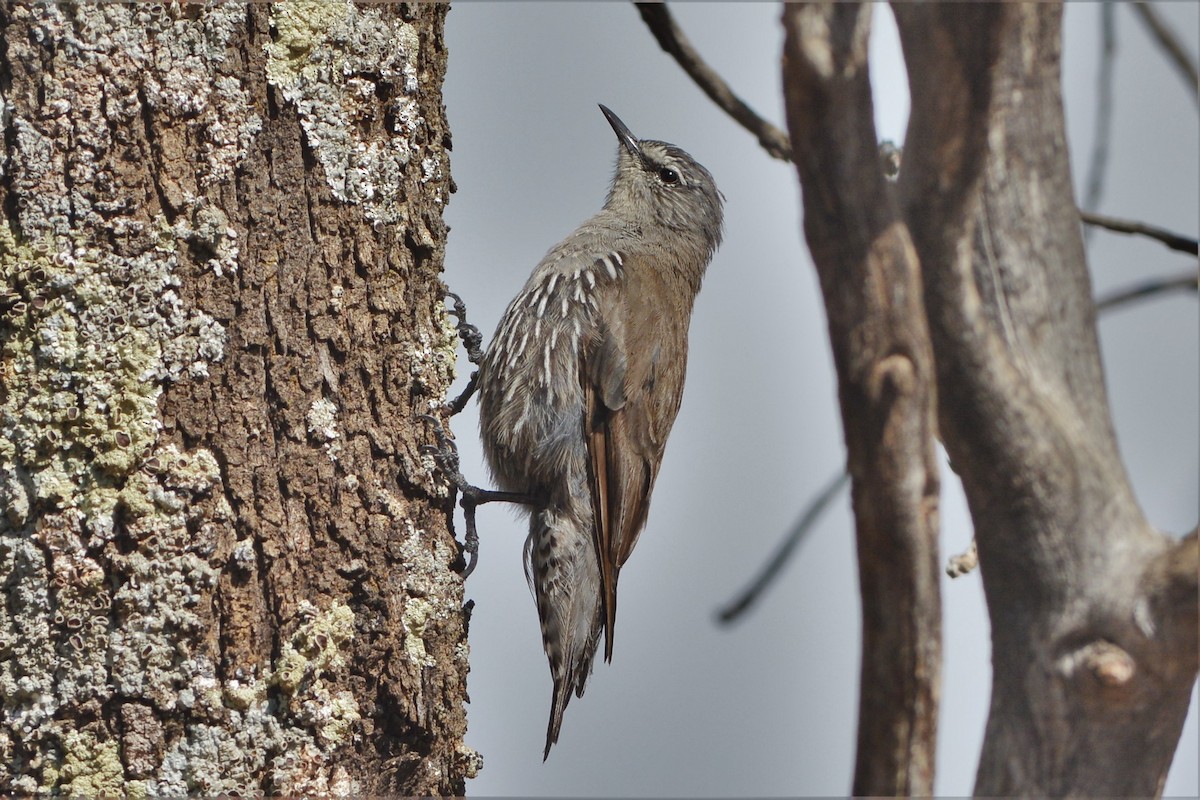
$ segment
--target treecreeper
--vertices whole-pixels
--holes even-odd
[[[480,432],[487,460],[501,490],[528,498],[530,530],[523,550],[526,574],[536,601],[544,647],[554,684],[544,758],[557,739],[570,694],[582,696],[603,634],[605,661],[612,660],[618,577],[645,524],[650,499],[670,431],[679,410],[685,378],[689,322],[704,273],[722,237],[723,198],[708,170],[679,147],[662,141],[637,139],[611,110],[600,107],[619,140],[615,173],[603,208],[547,253],[504,313],[479,368]]]

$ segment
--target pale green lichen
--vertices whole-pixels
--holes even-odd
[[[313,51],[325,43],[335,29],[346,22],[352,11],[352,5],[344,0],[296,0],[280,4],[270,20],[275,32],[274,41],[267,45],[267,53],[270,59],[267,65],[267,78],[282,88],[290,88],[300,81],[303,74],[312,79],[318,77],[318,66],[314,64]]]
[[[430,395],[430,411],[436,410],[442,403],[437,397],[444,391],[444,387],[452,385],[457,373],[457,356],[458,334],[455,323],[443,305],[435,318],[440,325],[431,334],[422,331],[410,350],[410,373],[415,387]]]
[[[209,628],[203,601],[211,592],[218,572],[212,565],[218,526],[228,521],[220,502],[206,515],[197,501],[220,483],[216,461],[205,450],[185,455],[172,445],[154,449],[155,475],[140,471],[131,476],[119,497],[138,500],[123,507],[123,528],[138,549],[112,558],[124,580],[112,594],[101,568],[81,545],[77,529],[47,524],[33,539],[6,532],[0,536],[0,581],[14,584],[5,615],[0,615],[0,639],[11,642],[0,665],[0,695],[4,696],[6,728],[0,730],[0,742],[15,732],[27,748],[37,742],[42,754],[24,767],[40,774],[40,784],[28,773],[14,777],[13,788],[25,791],[46,790],[73,780],[72,794],[95,794],[94,775],[106,775],[103,761],[89,755],[88,740],[76,738],[53,717],[58,707],[108,700],[115,691],[125,698],[145,700],[162,711],[187,710],[208,718],[225,713],[224,698],[211,661],[189,652]],[[111,614],[121,623],[113,627]]]
[[[194,696],[194,707],[208,715],[220,714],[229,718],[225,725],[195,724],[166,751],[158,778],[146,784],[151,795],[218,794],[248,794],[264,785],[269,792],[279,794],[329,793],[336,787],[341,793],[355,793],[360,789],[345,773],[329,772],[328,761],[331,750],[348,745],[362,717],[353,693],[336,688],[347,666],[347,650],[354,635],[354,613],[347,605],[336,602],[323,611],[305,600],[299,609],[300,625],[282,646],[281,653],[263,677],[248,676],[219,684],[213,678]]]
[[[354,612],[346,605],[335,601],[327,611],[320,612],[309,601],[301,601],[300,614],[306,620],[282,647],[275,671],[273,681],[288,693],[295,694],[306,682],[310,684],[322,679],[326,672],[345,667],[345,658],[342,651],[353,636]]]
[[[410,519],[405,519],[406,533],[399,546],[406,566],[403,584],[409,598],[405,603],[401,618],[404,630],[404,644],[406,655],[416,664],[431,666],[436,663],[425,647],[424,637],[427,629],[435,623],[441,622],[461,612],[458,605],[449,599],[456,596],[447,584],[458,579],[446,567],[455,557],[441,538],[428,536],[424,530],[415,527]]]
[[[225,795],[246,795],[259,786],[258,776],[263,773],[273,753],[281,744],[283,736],[275,717],[257,708],[247,713],[229,712],[229,721],[224,725],[194,724],[188,726],[185,735],[177,740],[166,752],[156,778],[147,782],[147,789],[152,796]]]
[[[335,601],[326,611],[319,611],[305,600],[301,605],[300,613],[306,620],[283,646],[270,680],[285,692],[288,710],[299,724],[314,731],[323,749],[346,744],[361,718],[357,702],[352,693],[338,688],[337,676],[346,666],[346,652],[354,633],[355,614],[347,605]]]
[[[158,401],[167,382],[202,379],[224,355],[226,332],[214,319],[183,304],[176,272],[182,252],[219,277],[238,270],[238,237],[210,187],[230,182],[261,128],[238,51],[228,45],[245,24],[244,6],[218,3],[197,15],[181,4],[40,4],[25,7],[30,37],[54,63],[40,75],[38,116],[21,117],[0,97],[0,112],[19,156],[4,162],[20,211],[0,229],[0,356],[5,369],[0,408],[0,585],[6,586],[0,618],[0,780],[13,792],[128,795],[356,793],[360,789],[343,769],[329,767],[332,753],[354,741],[362,711],[344,685],[355,620],[348,606],[309,607],[271,666],[223,680],[208,653],[216,581],[224,568],[252,567],[257,555],[251,542],[237,543],[214,454],[159,442]],[[413,169],[411,135],[425,124],[416,102],[419,41],[413,26],[343,2],[278,4],[270,10],[278,39],[268,47],[268,75],[299,113],[308,140],[340,198],[361,204],[372,221],[399,220],[402,176]],[[97,199],[88,189],[111,184],[105,161],[117,146],[113,131],[143,130],[145,114],[200,143],[196,173],[156,185],[165,215],[147,218],[143,195],[127,196],[123,184]],[[176,722],[159,734],[161,760],[124,783],[118,733],[69,727],[55,716],[86,703],[131,703]],[[407,616],[416,640],[449,609],[423,600]],[[381,81],[400,88],[384,119],[369,118]],[[357,137],[362,125],[388,127],[385,143],[367,145]],[[443,181],[441,160],[423,159],[417,180]],[[419,221],[410,235],[429,246],[434,239]],[[444,544],[435,553],[415,541],[426,557],[449,559]],[[442,363],[422,363],[432,382]],[[102,557],[116,581],[103,578]]]
[[[324,747],[329,747],[344,744],[350,739],[361,719],[357,702],[352,692],[344,690],[331,693],[324,697],[319,697],[311,703],[311,707],[305,709],[305,715],[312,715],[310,724],[314,725],[318,739]]]
[[[462,767],[462,771],[465,778],[472,779],[477,777],[479,772],[483,767],[483,759],[482,755],[464,743],[461,742],[457,745],[455,755]]]
[[[343,297],[345,294],[345,287],[340,284],[332,283],[329,288],[330,292],[330,296],[329,305],[332,310],[339,313],[343,310]]]
[[[0,584],[8,587],[7,614],[0,614],[0,639],[4,642],[3,657],[0,661],[0,691],[6,724],[2,733],[6,739],[11,735],[18,737],[40,736],[40,729],[53,715],[59,704],[53,675],[57,660],[51,629],[50,577],[44,556],[36,542],[27,538],[5,535],[0,537]]]
[[[416,597],[408,599],[405,603],[401,618],[404,631],[404,648],[409,659],[415,663],[424,666],[433,666],[437,663],[428,653],[425,647],[424,640],[426,625],[434,611],[433,605],[423,598]]]
[[[6,299],[0,325],[7,331],[0,353],[6,366],[5,393],[0,402],[0,471],[7,495],[22,495],[28,487],[34,496],[61,509],[79,508],[93,532],[107,538],[112,531],[112,516],[122,483],[146,457],[158,436],[157,404],[163,381],[207,373],[207,362],[223,358],[225,331],[203,312],[185,309],[176,291],[176,255],[170,242],[130,258],[61,241],[21,242],[8,224],[0,224],[0,296]]]
[[[271,22],[275,39],[266,45],[268,79],[296,109],[309,144],[322,167],[335,198],[362,206],[368,219],[378,223],[396,223],[403,217],[402,181],[407,164],[419,148],[412,140],[414,131],[424,125],[415,97],[419,87],[418,66],[420,43],[415,27],[399,19],[385,19],[378,8],[361,8],[345,0],[294,0],[271,5]],[[401,89],[387,111],[393,120],[382,141],[378,135],[360,136],[359,127],[383,124],[375,94],[381,82]],[[431,163],[426,170],[432,176],[441,174],[440,165]]]
[[[296,738],[303,739],[307,734],[286,730],[277,711],[268,700],[267,683],[251,676],[244,680],[233,679],[222,685],[216,680],[209,662],[197,662],[198,671],[206,678],[198,684],[199,691],[181,691],[181,703],[208,719],[222,719],[221,725],[195,721],[187,726],[184,734],[167,748],[155,777],[146,784],[146,792],[153,796],[168,796],[234,794],[243,796],[260,790],[263,774],[269,774],[270,761]]]
[[[0,356],[5,366],[5,392],[0,401],[0,492],[8,507],[0,523],[0,581],[15,587],[0,618],[0,640],[11,642],[0,666],[5,725],[0,732],[0,749],[15,738],[32,757],[10,784],[17,791],[59,790],[75,794],[115,793],[123,774],[108,769],[118,743],[107,740],[89,749],[90,740],[54,721],[58,708],[106,700],[116,691],[148,700],[168,711],[204,671],[185,652],[209,627],[199,605],[210,594],[219,570],[210,561],[216,544],[215,519],[187,527],[202,511],[195,498],[211,494],[221,477],[214,457],[203,449],[188,454],[158,443],[158,398],[166,381],[207,374],[208,362],[223,357],[225,330],[208,316],[185,308],[176,291],[174,241],[168,238],[132,256],[73,244],[65,236],[22,241],[7,223],[0,225]],[[112,559],[124,581],[112,592],[92,551],[114,537],[120,508],[124,531],[140,548]],[[29,516],[35,502],[41,519],[54,519],[30,535]]]
[[[189,605],[211,586],[216,572],[200,553],[206,537],[187,533],[186,509],[194,493],[177,496],[140,470],[169,456],[158,446],[158,397],[164,383],[186,374],[204,374],[208,359],[222,356],[225,332],[206,315],[184,309],[175,289],[176,255],[170,240],[124,256],[52,235],[24,241],[6,222],[0,225],[0,360],[5,365],[4,393],[0,400],[0,495],[7,509],[0,521],[0,582],[12,587],[0,618],[0,641],[8,643],[0,669],[5,724],[0,732],[0,750],[20,741],[31,772],[12,777],[15,791],[41,791],[57,786],[77,795],[112,791],[110,762],[116,742],[95,742],[53,720],[59,708],[108,700],[117,684],[163,698],[192,679],[173,648]],[[151,555],[131,554],[126,582],[113,594],[92,551],[114,537],[116,510],[124,504],[129,531],[164,546]],[[142,613],[152,621],[142,626],[134,615],[126,641],[111,632],[113,608],[120,614]],[[195,483],[188,473],[170,467],[163,479],[180,472],[178,484]],[[209,484],[216,480],[214,465],[199,457]],[[45,524],[29,528],[33,506]],[[192,632],[203,631],[203,622],[193,613]],[[140,591],[151,595],[130,601]]]
[[[336,425],[336,419],[337,407],[333,402],[325,398],[319,398],[310,405],[306,418],[309,434],[319,440],[332,440],[340,437]]]
[[[116,741],[110,740],[100,741],[92,732],[69,730],[63,737],[63,759],[58,777],[60,790],[64,795],[87,797],[114,796],[123,794],[124,784],[124,770]]]

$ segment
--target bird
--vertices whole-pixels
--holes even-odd
[[[534,596],[553,683],[552,702],[543,760],[557,740],[570,694],[582,697],[603,634],[605,662],[612,661],[618,578],[643,529],[668,436],[679,411],[685,379],[690,318],[704,274],[722,240],[724,199],[709,171],[680,147],[661,141],[636,138],[615,113],[599,105],[618,140],[616,168],[603,207],[545,255],[505,311],[479,366],[480,437],[491,473],[502,490],[527,498],[530,527],[523,554],[526,576]]]

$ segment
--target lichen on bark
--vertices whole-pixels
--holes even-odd
[[[451,570],[459,555],[446,524],[446,491],[433,484],[416,415],[437,404],[453,375],[453,339],[441,302],[442,207],[449,192],[441,95],[443,7],[358,7],[340,0],[326,3],[238,4],[0,4],[0,126],[9,145],[0,166],[0,580],[0,793],[133,794],[457,793],[479,760],[463,743],[466,670],[461,582]]]
[[[266,79],[296,108],[310,147],[321,165],[335,198],[361,205],[368,219],[380,224],[396,223],[404,218],[403,174],[410,159],[423,153],[412,141],[412,133],[426,124],[417,100],[420,40],[416,27],[401,19],[383,19],[380,8],[359,8],[349,3],[320,0],[295,0],[272,5],[270,22],[277,35],[267,47]],[[426,153],[422,168],[428,179],[441,171],[441,162],[436,153]],[[392,100],[381,107],[375,96],[380,83],[399,88]],[[444,203],[446,199],[435,185],[435,202]]]

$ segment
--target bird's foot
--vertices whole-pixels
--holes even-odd
[[[470,363],[479,366],[484,356],[482,347],[483,337],[476,325],[468,323],[465,303],[460,296],[452,292],[447,292],[446,297],[454,301],[448,312],[456,318],[456,331],[463,345]],[[451,416],[461,412],[477,388],[479,371],[475,370],[472,374],[466,387],[455,399],[447,403],[447,409]]]
[[[459,504],[464,509],[465,527],[465,536],[463,548],[466,563],[462,575],[464,579],[472,573],[477,563],[479,538],[477,532],[475,511],[478,506],[491,502],[507,502],[533,505],[535,499],[525,494],[484,489],[468,482],[461,472],[459,455],[455,442],[435,416],[420,414],[419,418],[427,422],[432,428],[438,444],[422,445],[421,452],[431,456],[438,470],[446,477],[454,491],[460,495]]]
[[[482,345],[483,337],[476,325],[468,323],[465,303],[460,296],[452,292],[447,292],[446,296],[454,301],[450,312],[456,319],[456,329],[459,337],[463,343],[469,361],[477,366],[482,362],[483,355]]]

